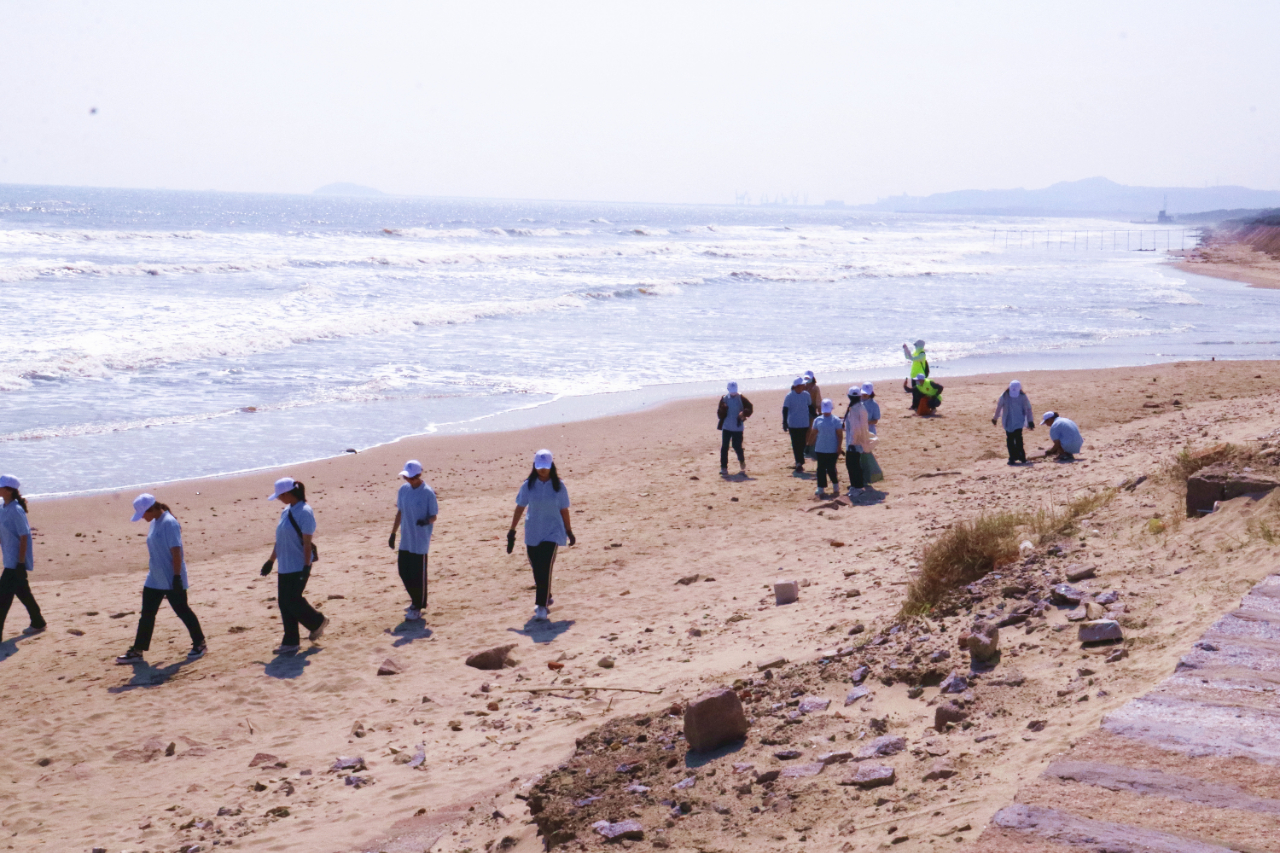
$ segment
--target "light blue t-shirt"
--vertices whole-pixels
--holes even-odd
[[[33,544],[27,515],[16,499],[0,507],[0,550],[3,556],[3,568],[14,569],[19,561],[20,540],[24,536],[28,537],[25,561],[28,571],[33,570]]]
[[[737,395],[725,395],[727,410],[721,429],[725,431],[741,432],[744,431],[744,421],[739,419],[739,414],[743,412],[743,406],[741,394]]]
[[[1083,439],[1078,427],[1073,421],[1063,417],[1058,417],[1050,427],[1050,439],[1059,442],[1061,447],[1064,451],[1073,455],[1081,450],[1083,443]]]
[[[171,549],[175,547],[182,548],[181,525],[172,514],[165,512],[161,517],[150,522],[147,543],[149,558],[149,570],[144,586],[148,588],[168,590],[173,588],[173,562]],[[188,589],[187,571],[184,550],[181,568],[182,589]]]
[[[567,536],[560,510],[570,508],[570,501],[566,485],[561,481],[560,490],[556,493],[550,480],[544,481],[535,479],[531,488],[527,479],[520,486],[516,501],[517,506],[526,507],[524,541],[527,546],[535,546],[548,540],[562,546],[567,543]]]
[[[304,555],[301,538],[289,520],[290,511],[302,534],[314,535],[316,528],[316,519],[308,503],[295,503],[282,511],[276,530],[276,554],[278,562],[278,572],[282,574],[301,572],[304,568]]]
[[[808,392],[791,390],[784,400],[784,409],[786,413],[786,427],[791,428],[806,428],[810,426],[809,407],[812,402]]]
[[[840,449],[838,432],[843,426],[841,420],[832,414],[823,414],[815,418],[812,427],[817,432],[814,447],[815,453],[838,453]]]
[[[881,412],[879,405],[874,399],[869,399],[863,401],[863,405],[867,413],[867,417],[869,422],[868,429],[872,434],[876,434],[876,430],[877,424],[873,422],[880,420]]]
[[[407,482],[400,486],[397,497],[397,508],[401,514],[401,522],[400,526],[401,540],[399,550],[421,555],[429,553],[430,542],[433,530],[433,524],[418,526],[417,521],[438,515],[438,503],[436,495],[431,487],[424,482],[416,489]]]

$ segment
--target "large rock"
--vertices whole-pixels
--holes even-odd
[[[893,784],[897,778],[894,768],[886,765],[861,765],[854,774],[846,778],[841,784],[852,785],[862,788],[867,789]]]
[[[945,732],[949,723],[959,724],[968,718],[968,713],[957,705],[951,702],[944,702],[936,706],[934,729],[940,732]]]
[[[775,600],[777,606],[793,603],[798,600],[799,592],[799,584],[795,581],[779,581],[774,584]]]
[[[1244,471],[1230,462],[1224,462],[1205,467],[1187,479],[1186,508],[1188,517],[1193,517],[1213,511],[1214,502],[1228,500],[1248,494],[1266,493],[1280,486],[1280,480],[1276,476],[1256,471]]]
[[[975,624],[972,630],[963,634],[960,638],[960,647],[969,649],[972,662],[982,664],[991,662],[998,655],[999,641],[999,629],[995,624],[979,622]]]
[[[710,751],[724,744],[745,738],[749,725],[740,698],[732,688],[720,688],[703,694],[689,703],[684,716],[684,734],[690,750],[702,752]]]
[[[631,840],[642,840],[644,836],[643,825],[633,819],[629,819],[614,823],[604,820],[598,821],[591,826],[608,841]]]
[[[903,751],[906,747],[905,738],[899,736],[883,735],[875,738],[861,747],[854,756],[854,760],[859,762],[874,758],[891,756]]]
[[[466,665],[483,670],[497,670],[516,665],[516,661],[510,658],[510,651],[516,647],[514,643],[492,648],[469,656],[466,661]]]
[[[1082,623],[1079,628],[1079,641],[1083,643],[1122,640],[1124,635],[1118,622],[1108,619],[1103,619]]]

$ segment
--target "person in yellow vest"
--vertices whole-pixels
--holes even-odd
[[[939,383],[934,382],[921,373],[916,376],[913,385],[913,393],[918,394],[920,401],[916,410],[919,415],[931,415],[941,403],[940,396],[944,387]]]
[[[914,345],[914,350],[906,343],[902,344],[904,355],[910,363],[908,375],[903,383],[904,391],[912,393],[912,403],[910,407],[913,411],[919,410],[920,396],[915,389],[913,381],[916,377],[922,374],[927,378],[929,376],[930,370],[925,349],[925,340],[917,340]]]

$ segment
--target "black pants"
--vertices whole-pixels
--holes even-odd
[[[1009,462],[1027,462],[1023,439],[1023,429],[1020,428],[1015,430],[1006,432],[1006,440]]]
[[[555,542],[544,541],[535,546],[526,546],[527,553],[534,577],[536,588],[536,607],[546,607],[549,596],[552,574],[558,546]]]
[[[4,624],[9,610],[15,597],[25,606],[29,614],[31,628],[45,628],[46,624],[39,607],[30,589],[27,569],[14,569],[4,569],[0,576],[0,638],[2,638]]]
[[[807,436],[809,429],[808,427],[789,427],[788,430],[790,437],[793,454],[796,467],[803,467],[805,459],[805,451]]]
[[[866,486],[862,464],[862,453],[851,447],[846,448],[846,467],[851,487],[860,489]]]
[[[427,606],[428,582],[428,554],[416,554],[402,549],[398,553],[398,568],[400,577],[410,597],[413,608],[424,612]]]
[[[188,630],[193,646],[201,645],[206,641],[196,615],[188,606],[187,591],[180,587],[169,590],[144,587],[142,608],[133,649],[140,652],[149,650],[157,614],[162,602],[167,598],[173,611],[181,620]]]
[[[303,596],[310,574],[309,568],[299,572],[278,574],[278,603],[284,630],[282,645],[300,645],[299,623],[310,631],[318,629],[324,620],[323,615],[310,605]]]
[[[727,468],[728,464],[728,452],[731,442],[740,465],[745,465],[745,459],[743,449],[743,431],[722,430],[722,443],[720,453],[720,465],[722,469]]]
[[[838,489],[837,461],[839,454],[835,452],[828,453],[824,452],[816,452],[817,464],[817,481],[820,489],[825,489],[829,478],[833,489]]]

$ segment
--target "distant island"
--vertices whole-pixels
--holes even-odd
[[[862,208],[897,212],[1008,215],[1053,215],[1057,214],[1131,217],[1136,216],[1151,218],[1159,211],[1167,211],[1175,220],[1178,215],[1202,211],[1223,211],[1280,207],[1280,191],[1251,189],[1237,186],[1192,187],[1135,187],[1122,185],[1101,176],[1070,182],[1060,182],[1043,189],[969,190],[940,193],[922,197],[903,195],[881,199]]]
[[[349,196],[386,196],[387,194],[377,189],[352,183],[345,183],[340,182],[326,185],[314,190],[313,194],[318,195]]]

